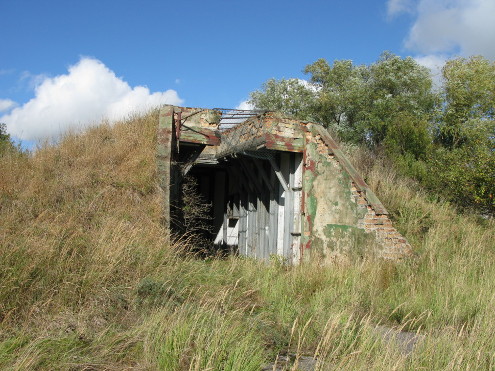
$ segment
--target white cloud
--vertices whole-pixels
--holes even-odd
[[[240,102],[238,106],[234,109],[245,110],[250,110],[254,109],[254,105],[250,104],[248,100],[243,100],[245,101]]]
[[[464,56],[480,54],[490,59],[495,59],[495,44],[492,39],[495,34],[495,23],[493,19],[495,12],[495,1],[491,0],[420,0],[417,5],[416,12],[417,16],[405,44],[407,48],[423,54],[459,54]],[[401,0],[389,0],[389,10],[392,3],[401,3]]]
[[[387,12],[388,16],[392,17],[398,15],[402,13],[409,13],[413,11],[413,5],[412,0],[388,0],[387,5]]]
[[[16,106],[16,103],[13,101],[9,99],[0,99],[0,112],[4,112],[9,110]]]
[[[444,55],[426,55],[424,56],[416,56],[414,59],[421,65],[429,69],[432,77],[433,83],[435,87],[440,87],[442,82],[442,69],[448,57]]]
[[[95,59],[83,58],[76,64],[70,67],[68,73],[51,78],[45,77],[41,80],[36,82],[35,97],[25,104],[12,110],[9,114],[0,117],[0,122],[5,122],[9,133],[23,140],[32,140],[50,137],[56,137],[68,129],[78,129],[97,123],[103,119],[108,119],[112,121],[124,118],[131,113],[143,112],[151,108],[165,103],[172,104],[180,104],[184,102],[179,97],[176,91],[172,90],[151,93],[147,87],[142,86],[130,87],[128,83],[119,78],[101,62]]]
[[[23,71],[20,76],[19,80],[19,84],[26,87],[31,90],[35,89],[40,85],[47,79],[49,78],[49,76],[45,74],[38,74],[36,75],[31,73],[27,71]]]

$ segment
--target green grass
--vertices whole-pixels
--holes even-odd
[[[295,370],[299,355],[317,356],[319,369],[430,369],[495,369],[495,227],[494,222],[460,214],[447,204],[434,200],[412,183],[397,176],[380,161],[360,161],[361,152],[355,151],[353,160],[360,169],[393,216],[396,225],[415,247],[415,257],[396,264],[377,260],[363,260],[323,267],[315,262],[290,268],[275,260],[267,264],[244,258],[200,259],[187,254],[187,243],[177,242],[170,246],[160,223],[160,193],[157,186],[154,157],[157,112],[141,117],[133,118],[109,128],[106,124],[80,135],[69,135],[57,145],[43,147],[30,156],[8,154],[0,159],[0,361],[0,370],[257,370],[285,353],[295,357]],[[396,345],[385,342],[373,329],[378,324],[419,332],[427,337],[409,357],[401,353]]]

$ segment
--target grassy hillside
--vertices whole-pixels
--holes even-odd
[[[275,261],[268,265],[245,258],[199,259],[187,254],[187,243],[179,241],[169,247],[160,224],[160,198],[155,169],[155,135],[157,112],[110,126],[104,124],[81,135],[69,135],[57,145],[43,147],[30,156],[7,154],[0,159],[0,370],[254,370],[284,354],[317,356],[319,369],[495,369],[495,222],[460,215],[447,204],[431,200],[414,185],[360,151],[353,151],[353,160],[394,217],[397,226],[415,247],[416,258],[397,264],[377,261],[358,261],[339,266],[323,267],[315,264],[289,268]],[[378,323],[427,335],[410,356],[404,355],[396,345],[386,342],[373,330]]]

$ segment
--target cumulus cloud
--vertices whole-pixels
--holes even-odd
[[[240,102],[236,109],[243,110],[250,110],[254,109],[254,105],[253,105],[248,101],[250,100],[245,100],[241,102]]]
[[[178,105],[183,102],[175,90],[167,90],[163,92],[150,92],[148,88],[143,86],[132,87],[126,82],[119,78],[100,61],[90,58],[84,58],[68,69],[68,73],[51,78],[45,77],[35,85],[35,97],[23,105],[15,108],[8,114],[0,117],[0,122],[5,122],[9,133],[23,140],[32,140],[50,137],[57,137],[66,130],[83,128],[105,119],[112,121],[124,118],[130,114],[143,112],[151,108],[165,103]]]
[[[495,61],[495,44],[492,39],[495,34],[495,23],[492,18],[495,13],[495,0],[387,0],[387,13],[390,18],[405,13],[412,15],[414,21],[405,40],[405,47],[411,51],[418,54],[415,58],[418,63],[427,67],[431,70],[433,81],[436,86],[441,85],[441,69],[449,58],[460,56],[480,55]]]
[[[495,23],[493,19],[495,12],[495,1],[491,0],[419,0],[414,10],[415,20],[404,45],[409,49],[424,54],[459,54],[465,56],[480,54],[490,59],[495,59],[495,44],[492,39],[495,34]],[[396,13],[406,11],[398,4],[407,3],[407,0],[388,0],[389,14],[393,8]]]
[[[435,87],[439,87],[442,82],[442,69],[448,57],[444,55],[425,55],[423,56],[416,56],[414,59],[421,65],[429,69],[432,77],[433,83]]]
[[[0,99],[0,112],[4,112],[7,111],[16,106],[16,103],[13,101],[9,99]]]

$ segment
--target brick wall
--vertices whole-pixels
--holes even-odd
[[[381,257],[389,259],[397,259],[411,254],[412,248],[408,242],[394,227],[388,216],[384,214],[378,215],[369,204],[362,192],[357,189],[354,183],[351,183],[351,188],[353,196],[359,208],[365,208],[366,212],[364,217],[359,219],[358,223],[358,227],[363,229],[367,232],[376,234],[377,243],[384,249],[378,252]]]

